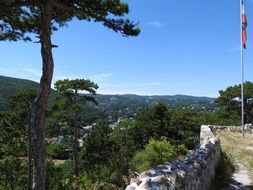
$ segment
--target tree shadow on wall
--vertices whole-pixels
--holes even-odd
[[[216,168],[216,176],[212,183],[212,184],[209,190],[253,190],[253,186],[252,185],[248,185],[246,186],[234,179],[232,177],[236,170],[235,167],[233,160],[233,158],[223,151],[221,151],[221,158],[219,163]]]
[[[228,188],[228,182],[231,178],[233,174],[235,171],[235,166],[234,166],[232,158],[225,152],[221,150],[221,157],[219,162],[217,166],[216,167],[216,175],[214,180],[212,181],[211,186],[209,190],[224,190]]]
[[[253,186],[251,185],[246,185],[246,186],[239,182],[234,179],[231,178],[228,182],[225,187],[220,190],[253,190]]]

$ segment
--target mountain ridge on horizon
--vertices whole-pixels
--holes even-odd
[[[212,99],[216,99],[216,97],[211,97],[200,95],[194,95],[180,94],[176,94],[172,95],[170,94],[156,95],[158,94],[150,95],[143,95],[131,93],[121,94],[113,94],[108,93],[108,94],[97,93],[97,95],[114,96],[132,96],[149,97],[170,97],[187,98],[203,98]],[[14,82],[23,83],[25,87],[26,85],[27,87],[28,88],[34,88],[38,89],[39,87],[39,83],[35,81],[28,79],[26,79],[14,77],[0,75],[0,81],[3,81],[8,80],[8,83],[10,83],[10,85],[15,85]],[[1,87],[0,90],[2,90]],[[54,90],[53,87],[52,90]]]
[[[195,109],[198,111],[213,111],[216,109],[214,101],[215,103],[216,98],[192,96],[176,94],[178,95],[156,95],[148,96],[133,94],[112,95],[100,94],[93,95],[99,104],[99,108],[108,112],[115,109],[120,110],[132,109],[132,110],[136,111],[141,108],[146,107],[151,107],[155,105],[160,102],[167,106],[171,109],[184,109],[186,108]],[[6,100],[12,95],[27,88],[32,88],[39,89],[39,83],[31,80],[15,78],[11,77],[3,76],[0,75],[0,92],[1,90],[0,97],[0,110],[3,110]],[[54,100],[58,94],[53,88],[49,100],[49,105],[53,105]],[[95,105],[90,105],[93,107]]]

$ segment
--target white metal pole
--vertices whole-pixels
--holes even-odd
[[[240,35],[241,45],[241,128],[243,138],[244,136],[244,89],[243,91],[244,87],[243,85],[244,83],[244,63],[243,63],[244,61],[243,52],[244,54],[243,49],[243,44],[242,37],[243,39],[242,31],[243,33],[242,29],[243,25],[242,27],[242,0],[240,0],[240,31],[241,31],[240,33],[241,37]]]

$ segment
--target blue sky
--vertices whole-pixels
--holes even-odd
[[[240,67],[240,29],[239,0],[130,0],[126,0],[130,7],[130,13],[126,17],[140,23],[141,33],[138,37],[125,38],[111,31],[97,23],[81,22],[73,21],[53,35],[53,42],[60,47],[53,50],[55,63],[54,81],[66,78],[84,78],[94,80],[99,86],[98,93],[107,94],[126,94],[153,95],[165,95],[184,94],[189,95],[217,97],[222,89],[241,82]],[[0,42],[0,75],[29,79],[39,81],[41,70],[40,46],[36,43],[12,42]],[[248,21],[247,33],[248,37],[245,55],[245,80],[253,81],[253,23],[253,0],[244,0],[246,14]]]

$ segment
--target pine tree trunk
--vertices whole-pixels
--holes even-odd
[[[74,135],[73,150],[73,167],[75,176],[78,176],[78,145],[79,147],[78,140],[78,136],[77,121],[77,114],[75,110],[74,119]],[[77,89],[75,89],[75,98],[74,102],[77,103]]]
[[[74,175],[77,176],[78,176],[78,140],[77,133],[78,135],[76,123],[75,121],[74,130],[74,135],[73,150],[73,165]]]
[[[33,166],[32,155],[33,157],[32,148],[32,131],[31,120],[30,118],[28,129],[28,190],[32,190],[33,182]],[[30,112],[31,114],[31,111]]]
[[[47,105],[49,94],[50,92],[54,65],[52,53],[51,34],[51,24],[52,12],[53,4],[52,6],[53,0],[44,0],[41,8],[41,12],[40,37],[41,48],[42,64],[43,64],[42,69],[42,76],[40,82],[40,91],[35,102],[34,127],[35,127],[34,132],[35,136],[34,141],[34,154],[35,176],[35,185],[34,190],[45,190],[46,174],[46,166],[45,159],[46,155],[45,146],[45,130],[44,126],[45,120],[45,116]]]

